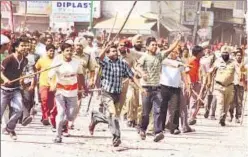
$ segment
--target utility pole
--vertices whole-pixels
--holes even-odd
[[[159,39],[160,37],[160,27],[161,13],[161,1],[157,1],[158,7],[159,11],[158,9],[157,23],[157,35]]]
[[[93,8],[94,10],[93,4],[93,0],[91,0],[91,4],[90,13],[90,29],[92,33],[93,23]]]
[[[201,12],[201,6],[202,2],[200,1],[198,2],[197,3],[197,8],[196,13],[194,26],[193,35],[193,45],[194,45],[198,44],[196,43],[197,41],[197,35],[198,25],[199,21],[198,23],[199,19],[199,16]]]
[[[247,36],[246,43],[246,47],[248,44],[248,0],[246,2],[246,12],[245,16],[246,24],[246,38]]]

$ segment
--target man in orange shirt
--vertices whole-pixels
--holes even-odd
[[[189,60],[189,64],[191,67],[189,71],[188,70],[189,80],[188,82],[190,83],[191,90],[195,91],[198,95],[200,92],[201,87],[200,80],[200,75],[199,71],[200,67],[200,59],[203,55],[203,48],[200,46],[195,46],[192,50],[192,56]],[[193,116],[194,113],[196,109],[197,105],[197,99],[198,99],[196,95],[192,92],[191,93],[190,99],[189,110],[190,116],[189,125],[194,125],[196,122],[196,117]]]

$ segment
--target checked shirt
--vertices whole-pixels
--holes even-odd
[[[111,93],[117,93],[117,94],[121,93],[122,82],[122,78],[127,78],[127,77],[131,78],[135,75],[133,73],[126,63],[120,59],[117,59],[117,61],[113,61],[109,59],[109,58],[105,56],[105,58],[101,62],[98,57],[97,60],[100,65],[102,69],[101,80],[101,86],[104,91]]]

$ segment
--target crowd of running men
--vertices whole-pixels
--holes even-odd
[[[235,123],[240,123],[242,112],[242,106],[245,92],[247,88],[247,66],[243,60],[246,54],[245,47],[232,46],[225,43],[211,44],[207,42],[194,46],[182,42],[182,35],[178,34],[170,46],[165,39],[159,39],[138,35],[128,38],[123,37],[111,42],[107,41],[106,32],[99,36],[95,36],[90,32],[84,32],[78,33],[73,29],[65,35],[60,31],[55,33],[50,31],[41,33],[37,31],[11,34],[5,31],[1,31],[1,117],[2,133],[8,135],[13,139],[17,139],[15,128],[18,123],[25,126],[31,123],[37,113],[35,107],[38,103],[42,113],[41,123],[45,126],[50,125],[55,134],[54,143],[62,143],[62,136],[69,136],[69,130],[74,128],[74,123],[80,111],[81,100],[86,98],[90,92],[94,92],[100,100],[99,109],[90,113],[89,131],[92,136],[98,123],[107,123],[113,136],[113,146],[118,147],[121,143],[121,132],[119,120],[124,119],[129,127],[136,128],[141,139],[145,140],[147,135],[154,136],[154,143],[164,139],[165,130],[174,135],[196,131],[191,126],[196,124],[199,108],[205,107],[204,117],[216,120],[222,126],[226,126],[226,116],[231,123],[235,115]],[[37,75],[30,75],[37,72]]]

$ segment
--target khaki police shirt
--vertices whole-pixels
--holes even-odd
[[[92,58],[91,58],[89,54],[83,53],[82,54],[78,55],[80,54],[75,54],[74,57],[75,58],[79,60],[81,64],[83,72],[85,73],[83,74],[87,74],[87,69],[90,71],[94,71],[97,65],[96,64]]]
[[[239,70],[237,69],[236,69],[234,60],[230,60],[226,62],[222,59],[217,60],[214,64],[214,68],[217,68],[215,79],[215,81],[220,83],[224,85],[225,86],[227,86],[233,83],[234,79],[235,70]]]

